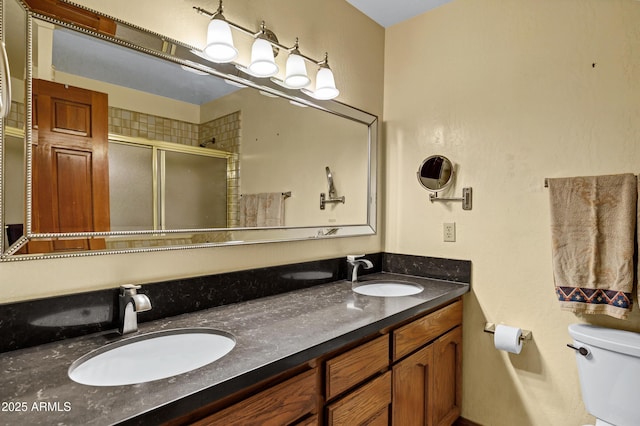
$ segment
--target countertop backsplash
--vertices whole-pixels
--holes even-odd
[[[265,297],[346,279],[347,267],[345,256],[336,258],[225,273],[153,283],[143,284],[140,292],[148,295],[152,305],[152,310],[138,314],[139,323],[172,316]],[[0,353],[116,328],[118,288],[54,297],[0,305]],[[365,256],[375,264],[372,269],[359,271],[361,275],[383,271],[470,284],[471,272],[471,261],[457,260],[388,253],[374,253]]]

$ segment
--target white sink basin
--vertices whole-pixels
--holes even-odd
[[[424,291],[423,287],[417,284],[401,281],[366,281],[355,285],[352,289],[355,292],[364,295],[382,297],[396,297],[414,295]]]
[[[190,328],[188,329],[175,329],[144,334],[106,345],[81,357],[70,366],[68,374],[71,379],[81,384],[97,386],[111,386],[137,384],[165,378],[192,371],[223,357],[231,351],[235,345],[235,338],[231,335],[221,331],[205,328]]]

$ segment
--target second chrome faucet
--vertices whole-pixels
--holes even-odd
[[[350,274],[349,280],[353,283],[357,283],[358,279],[358,271],[360,266],[363,266],[364,269],[370,269],[373,267],[373,263],[368,260],[363,258],[365,255],[348,255],[347,260],[348,264],[352,267]]]

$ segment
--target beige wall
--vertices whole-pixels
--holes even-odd
[[[384,245],[379,236],[279,244],[236,247],[0,264],[0,292],[3,302],[116,286],[124,282],[144,282],[337,256],[352,252],[386,251],[473,260],[473,292],[465,299],[464,384],[463,416],[485,425],[579,425],[593,420],[584,412],[573,355],[564,345],[570,340],[565,329],[571,322],[584,321],[640,331],[640,316],[636,311],[627,322],[597,317],[583,319],[560,311],[555,300],[551,270],[547,191],[542,186],[545,177],[631,172],[640,170],[640,31],[640,2],[629,0],[456,0],[424,15],[392,27],[385,32],[341,0],[294,1],[236,0],[227,4],[227,17],[253,29],[263,18],[287,45],[298,35],[303,51],[315,57],[327,50],[342,91],[339,100],[381,115],[384,85],[385,185]],[[191,11],[192,4],[213,10],[214,2],[83,0],[79,3],[201,47],[207,22]],[[463,186],[474,187],[474,210],[462,211],[459,204],[432,204],[416,182],[415,171],[423,158],[435,153],[445,154],[458,164],[458,180],[450,195],[459,196]],[[533,330],[534,338],[518,356],[498,352],[492,347],[491,336],[482,332],[485,321],[502,322]],[[456,243],[442,243],[442,222],[457,222]]]
[[[349,120],[322,111],[292,105],[285,99],[278,100],[262,95],[254,89],[242,89],[203,106],[203,117],[218,117],[234,111],[241,111],[240,174],[240,194],[252,194],[264,192],[291,192],[293,196],[285,201],[285,226],[323,226],[332,227],[337,225],[362,224],[367,222],[368,167],[368,127],[364,124]],[[330,166],[338,196],[345,196],[345,204],[327,204],[324,210],[319,209],[320,194],[329,192],[324,166]],[[239,232],[234,232],[234,239],[244,239]],[[299,136],[304,134],[304,141]]]
[[[22,262],[0,263],[0,303],[4,303],[54,295],[116,287],[127,282],[145,283],[181,277],[195,276],[242,269],[342,256],[350,253],[377,252],[382,249],[381,235],[374,236],[244,246],[138,254],[116,255]],[[382,114],[384,29],[369,20],[343,0],[318,0],[301,2],[294,0],[276,0],[267,2],[255,0],[235,0],[226,4],[225,15],[244,27],[257,28],[263,18],[284,44],[291,45],[299,36],[301,52],[320,59],[325,51],[329,52],[331,65],[342,92],[338,100],[352,105],[376,115]],[[75,2],[193,45],[203,46],[208,19],[195,13],[191,8],[195,5],[214,11],[217,2],[197,0],[190,2],[178,2],[171,0],[148,0],[132,2],[128,0],[83,0]],[[249,46],[245,46],[243,55],[239,60],[247,60]],[[237,45],[243,44],[243,35],[237,35]],[[280,55],[281,70],[287,55]]]
[[[559,310],[555,299],[551,266],[548,195],[543,186],[545,177],[640,172],[640,2],[633,0],[458,0],[386,30],[384,112],[387,149],[385,251],[473,260],[472,294],[465,298],[463,416],[487,426],[513,425],[568,426],[594,422],[582,405],[574,354],[564,345],[570,341],[566,330],[569,323],[586,321],[640,331],[640,316],[637,309],[629,321],[608,320],[598,316],[583,318]],[[430,204],[427,193],[416,182],[415,172],[422,159],[434,153],[446,155],[460,166],[454,194],[460,196],[463,186],[474,187],[473,211],[462,211],[460,204]],[[534,338],[517,357],[493,349],[491,336],[482,332],[485,321],[504,323],[532,330]],[[457,243],[442,243],[442,222],[457,222]]]

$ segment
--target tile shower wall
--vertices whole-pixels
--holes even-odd
[[[199,144],[206,144],[212,141],[212,138],[215,138],[214,146],[218,149],[230,152],[239,153],[240,143],[241,115],[239,111],[223,116],[199,125]]]
[[[24,125],[25,109],[24,104],[13,101],[11,103],[11,107],[9,115],[6,119],[6,126],[20,129],[24,129]]]
[[[175,143],[191,146],[199,146],[238,154],[232,158],[227,171],[227,227],[239,226],[239,179],[240,175],[239,162],[241,127],[241,112],[237,111],[201,124],[192,123],[113,107],[109,107],[109,132],[123,136]],[[216,242],[228,240],[226,233],[214,233],[204,236],[200,235],[196,237],[199,241],[194,241],[191,237],[170,239],[142,240],[131,239],[114,241],[110,248],[115,249],[162,246],[167,245],[182,245],[207,242]]]
[[[160,141],[176,143],[193,146],[197,145],[199,130],[199,125],[192,123],[181,121],[113,107],[109,107],[109,132],[123,136],[136,137]]]
[[[227,222],[229,227],[234,227],[239,225],[239,180],[240,174],[239,161],[241,129],[241,112],[237,111],[204,123],[199,126],[199,144],[221,150],[237,154],[232,160],[227,171],[227,176],[229,183],[227,197],[227,209],[228,215]]]

